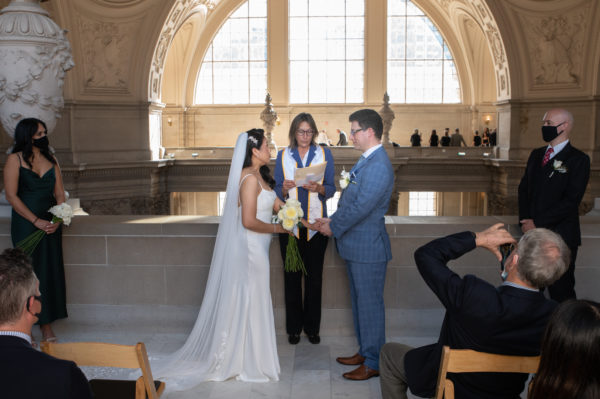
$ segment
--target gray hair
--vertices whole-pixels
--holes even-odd
[[[37,288],[38,280],[33,270],[28,257],[24,252],[19,249],[14,249],[10,248],[3,251],[0,255],[0,325],[10,323],[16,322],[20,317],[28,299],[32,296],[37,295]]]
[[[517,253],[519,257],[517,268],[519,277],[528,282],[533,286],[539,288],[544,288],[549,286],[561,277],[567,269],[569,265],[571,256],[570,251],[562,238],[557,234],[545,228],[537,228],[528,231],[523,235],[518,244]]]

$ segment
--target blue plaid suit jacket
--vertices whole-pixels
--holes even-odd
[[[394,175],[392,166],[384,148],[380,148],[376,150],[353,171],[351,178],[351,182],[343,192],[338,204],[338,209],[331,217],[330,227],[336,240],[336,244],[339,254],[344,260],[352,262],[369,263],[388,262],[391,258],[390,241],[385,226],[384,216],[388,209],[394,182]]]

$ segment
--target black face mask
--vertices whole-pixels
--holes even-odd
[[[38,139],[34,139],[32,145],[42,150],[47,149],[48,149],[49,143],[47,136],[45,136]]]
[[[558,127],[565,123],[564,122],[556,126],[542,126],[542,132],[543,140],[546,142],[550,142],[554,140],[557,137],[564,132],[564,130],[559,133],[558,131]]]

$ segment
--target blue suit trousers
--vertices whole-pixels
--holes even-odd
[[[379,370],[379,355],[380,349],[385,343],[385,312],[383,296],[387,262],[373,263],[361,263],[346,261],[349,280],[354,325],[359,347],[358,353],[366,358],[365,365],[372,369]]]

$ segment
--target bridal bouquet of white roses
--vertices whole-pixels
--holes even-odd
[[[291,198],[286,201],[285,205],[281,207],[277,215],[276,222],[281,224],[284,229],[291,232],[295,226],[302,227],[300,221],[304,214],[299,201],[295,199]],[[305,275],[307,273],[301,257],[299,251],[296,237],[292,235],[288,235],[288,243],[286,251],[285,267],[285,271],[292,272],[302,271]]]
[[[51,223],[57,223],[62,222],[66,227],[70,224],[73,214],[72,207],[65,202],[65,203],[51,207],[48,211],[53,215]],[[42,230],[38,229],[27,237],[16,244],[16,247],[22,249],[30,257],[33,252],[46,233]]]

